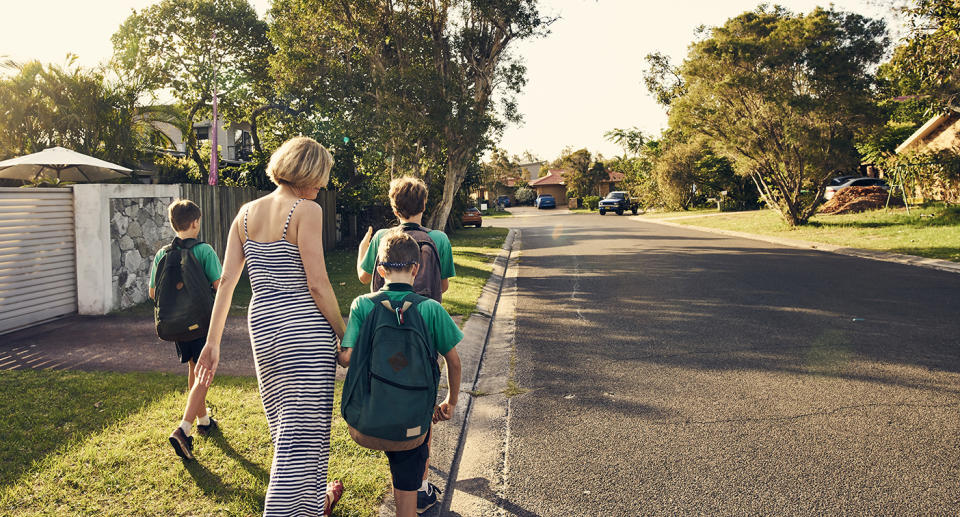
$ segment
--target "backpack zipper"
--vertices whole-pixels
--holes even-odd
[[[369,375],[374,378],[382,382],[393,386],[402,389],[409,390],[424,391],[430,388],[423,386],[410,386],[401,384],[391,381],[376,374],[370,371]]]

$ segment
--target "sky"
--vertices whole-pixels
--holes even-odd
[[[636,127],[653,136],[666,126],[666,114],[645,89],[642,80],[646,54],[659,51],[669,55],[676,64],[682,60],[698,26],[716,26],[741,13],[756,8],[761,0],[541,0],[542,10],[558,18],[547,37],[518,43],[513,50],[527,64],[527,84],[517,101],[524,123],[508,127],[499,145],[514,155],[529,151],[539,159],[553,160],[564,147],[584,148],[610,157],[622,151],[602,136],[610,129]],[[32,0],[20,2],[4,1],[4,16],[0,24],[0,56],[19,61],[35,59],[45,62],[63,63],[68,52],[76,54],[80,65],[93,66],[108,59],[112,52],[110,37],[132,10],[151,5],[154,0],[99,0],[90,3],[71,0]],[[833,4],[840,9],[877,17],[891,16],[880,0],[835,0]],[[813,0],[781,0],[780,4],[796,12],[806,12],[826,3]],[[251,0],[260,16],[269,8],[270,0]]]

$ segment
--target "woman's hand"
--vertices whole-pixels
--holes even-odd
[[[211,384],[219,362],[220,348],[219,344],[213,345],[209,343],[204,346],[197,361],[197,365],[195,370],[197,381],[208,388]]]

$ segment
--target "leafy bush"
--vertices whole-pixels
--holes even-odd
[[[156,178],[159,183],[164,184],[191,183],[202,183],[197,166],[191,159],[184,157],[178,157],[167,154],[157,154],[154,160],[157,170],[157,174]]]
[[[536,198],[536,191],[528,187],[521,187],[516,190],[515,194],[515,198],[519,204],[528,204],[533,202]]]
[[[587,196],[583,198],[584,205],[590,210],[597,210],[599,202],[601,198],[598,196]]]

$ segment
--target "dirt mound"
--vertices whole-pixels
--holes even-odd
[[[887,207],[888,192],[879,186],[868,186],[866,187],[848,187],[837,191],[833,198],[821,206],[819,213],[836,215],[840,214],[855,213]],[[899,197],[894,196],[889,199],[891,206],[902,206],[903,202]]]

